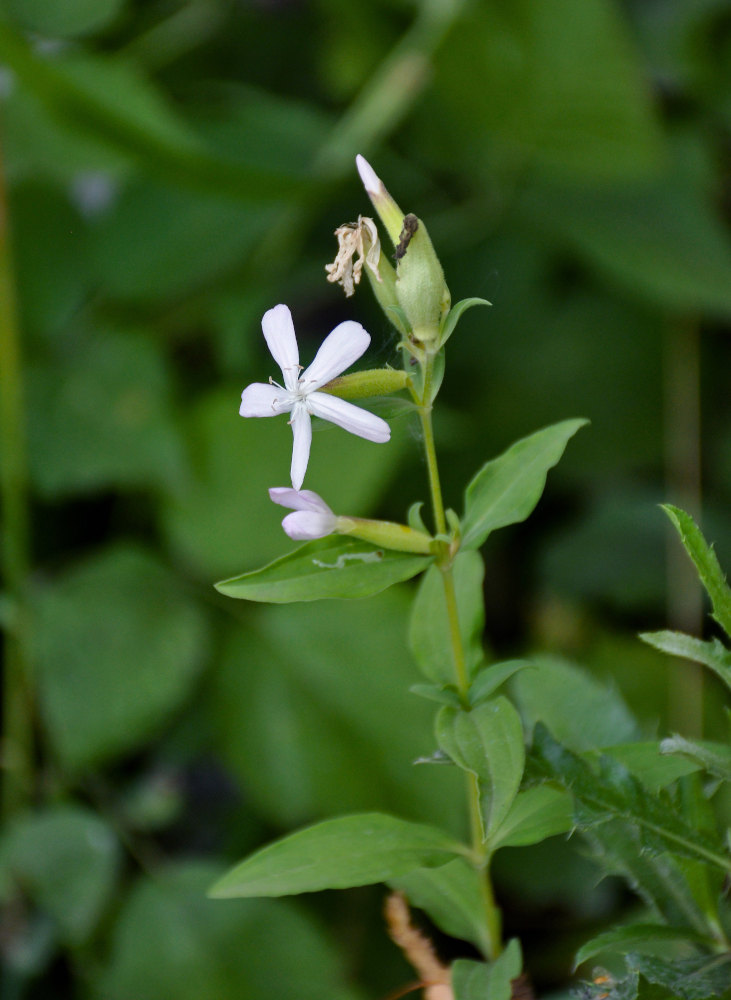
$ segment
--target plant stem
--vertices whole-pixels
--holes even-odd
[[[0,396],[0,494],[3,516],[2,566],[7,602],[4,643],[5,661],[3,685],[3,739],[2,761],[5,772],[2,796],[2,816],[5,821],[24,807],[30,798],[33,769],[33,704],[28,635],[26,588],[28,576],[29,556],[27,473],[21,357],[17,319],[4,172],[0,160],[0,368],[3,390]]]
[[[495,902],[489,869],[489,856],[483,844],[478,785],[475,774],[466,773],[471,842],[473,854],[482,872],[481,891],[483,901],[485,938],[484,945],[486,956],[492,961],[502,952],[501,916]],[[435,447],[432,420],[432,388],[434,357],[428,352],[422,366],[424,373],[422,396],[418,403],[429,479],[433,516],[437,534],[446,535],[447,526]],[[448,543],[444,541],[442,559],[436,560],[442,576],[453,661],[458,692],[464,708],[469,708],[469,678],[465,653],[459,623],[458,608],[454,576]]]

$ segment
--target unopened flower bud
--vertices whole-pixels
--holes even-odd
[[[380,368],[351,373],[334,379],[322,386],[320,390],[346,400],[366,398],[391,394],[408,387],[409,374],[402,369]]]
[[[393,550],[427,555],[433,554],[432,545],[433,540],[430,536],[405,525],[393,522],[346,517],[338,517],[336,530],[338,534],[348,535],[371,543],[377,546]]]

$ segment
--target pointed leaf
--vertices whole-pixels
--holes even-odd
[[[639,636],[643,641],[668,654],[690,660],[706,666],[718,676],[731,689],[731,652],[716,638],[706,641],[689,636],[683,633],[666,630],[662,630],[654,633],[641,633]]]
[[[691,934],[686,929],[657,924],[636,922],[612,929],[596,936],[582,946],[577,953],[574,962],[575,967],[603,952],[616,952],[623,955],[630,949],[636,952],[647,949],[656,949],[658,942],[701,944],[709,945],[713,943],[697,935]]]
[[[383,549],[359,540],[335,536],[308,543],[289,554],[260,569],[218,583],[215,588],[221,593],[234,598],[263,602],[284,603],[299,601],[311,601],[328,598],[360,598],[380,592],[393,584],[413,577],[429,565],[432,557],[414,555]]]
[[[522,723],[516,710],[506,698],[500,697],[492,701],[485,702],[467,711],[446,706],[437,716],[437,737],[440,745],[460,767],[473,773],[478,781],[483,832],[483,840],[488,840],[506,816],[517,794],[523,774],[525,755]]]
[[[709,546],[692,517],[682,510],[671,505],[662,505],[664,509],[677,531],[686,550],[696,567],[701,581],[711,600],[714,618],[722,627],[731,639],[731,591],[713,548]]]
[[[420,868],[394,879],[389,880],[389,885],[405,893],[411,905],[423,910],[442,931],[457,939],[471,942],[485,954],[489,954],[490,944],[484,922],[484,901],[481,884],[482,874],[465,859],[459,858],[437,868]]]
[[[587,421],[583,419],[574,419],[552,425],[518,441],[499,457],[486,463],[467,487],[462,544],[463,548],[479,548],[494,529],[525,520],[535,507],[544,489],[547,473],[560,459],[569,440]]]
[[[558,781],[572,792],[575,804],[575,822],[583,830],[614,819],[620,819],[636,828],[643,851],[650,854],[669,852],[678,856],[708,862],[725,872],[731,872],[731,861],[716,838],[689,826],[678,813],[667,794],[652,794],[617,761],[606,755],[601,758],[599,776],[587,762],[555,741],[544,727],[538,725],[535,734],[536,763],[545,776]]]
[[[404,874],[418,867],[443,865],[457,856],[465,849],[445,833],[434,827],[402,820],[386,814],[364,813],[327,820],[291,834],[261,849],[239,864],[214,885],[210,894],[217,898],[289,895],[326,889],[358,886],[381,882]]]
[[[492,696],[496,690],[500,687],[511,677],[523,669],[535,666],[531,661],[515,659],[498,663],[491,664],[480,669],[470,687],[469,694],[470,704],[476,705]]]
[[[513,938],[498,958],[489,964],[481,963],[463,959],[457,960],[452,967],[452,984],[455,1000],[509,1000],[513,994],[511,983],[520,976],[522,968],[522,956],[519,942]]]
[[[459,320],[465,311],[470,308],[479,305],[490,306],[493,304],[484,299],[476,297],[471,297],[459,301],[452,307],[443,321],[439,341],[439,347],[443,346],[451,336],[455,329]]]
[[[493,851],[501,847],[525,846],[538,843],[550,837],[569,832],[574,826],[571,797],[566,790],[543,784],[520,791],[513,802],[507,815],[491,837],[490,846]]]
[[[731,781],[731,747],[725,744],[708,741],[695,741],[686,739],[678,734],[663,740],[660,745],[660,753],[668,755],[680,755],[689,759],[703,768],[709,773],[726,781]]]

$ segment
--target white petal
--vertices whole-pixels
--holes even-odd
[[[302,388],[308,392],[318,389],[352,365],[365,351],[370,343],[370,337],[361,324],[354,321],[345,321],[337,326],[325,339],[319,349],[312,363],[302,375],[300,383]]]
[[[380,193],[383,186],[382,183],[369,163],[361,154],[356,155],[356,164],[360,177],[365,189],[368,194],[376,194]]]
[[[286,516],[282,522],[282,526],[289,537],[295,540],[310,540],[325,537],[334,531],[337,521],[333,514],[318,513],[310,511],[297,511]]]
[[[254,383],[246,388],[242,394],[239,414],[244,417],[269,417],[291,410],[293,404],[286,390],[270,384]]]
[[[299,374],[299,354],[293,322],[290,310],[285,304],[279,304],[265,313],[262,322],[262,330],[271,354],[281,369],[286,387],[290,391],[295,389]]]
[[[269,496],[273,502],[296,511],[311,511],[334,516],[332,511],[320,496],[313,491],[307,490],[300,491],[285,487],[269,489]]]
[[[375,442],[384,443],[390,439],[390,427],[383,419],[360,407],[327,393],[315,392],[307,396],[307,404],[310,412],[317,416],[334,423],[352,433]]]
[[[291,466],[291,478],[294,489],[299,491],[305,476],[309,457],[312,433],[310,417],[304,405],[300,404],[294,408],[291,422],[293,433],[293,450]]]

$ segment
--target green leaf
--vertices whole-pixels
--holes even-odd
[[[478,781],[483,839],[489,842],[493,834],[505,818],[518,792],[524,769],[525,753],[522,723],[516,710],[507,699],[501,696],[492,701],[484,702],[468,711],[446,706],[439,712],[436,725],[437,738],[440,746],[459,766],[475,775]]]
[[[308,543],[262,568],[216,584],[216,589],[226,596],[258,602],[283,603],[318,600],[328,598],[359,598],[378,593],[394,584],[411,578],[427,567],[431,561],[431,556],[417,556],[380,548],[356,539],[334,536]]]
[[[191,691],[207,648],[207,623],[200,610],[171,573],[148,554],[132,547],[121,546],[100,552],[39,589],[35,597],[36,654],[41,708],[52,744],[67,768],[82,768],[135,748],[168,720]]]
[[[466,849],[437,828],[378,813],[364,813],[327,820],[291,834],[259,850],[231,870],[213,886],[209,894],[216,898],[289,895],[335,888],[344,888],[383,882],[422,866],[440,866],[461,854]]]
[[[409,644],[418,666],[429,680],[442,685],[454,683],[456,679],[442,573],[436,566],[431,566],[421,581],[413,606],[409,626]],[[453,571],[460,628],[469,673],[483,658],[482,637],[484,626],[484,602],[482,588],[484,565],[478,553],[460,551],[454,560]]]
[[[447,824],[457,836],[461,831],[464,792],[451,767],[414,767],[413,762],[430,747],[425,738],[433,726],[433,706],[407,693],[414,676],[403,627],[411,602],[407,588],[395,587],[366,601],[343,601],[335,611],[329,602],[258,606],[244,628],[234,617],[222,653],[208,683],[210,719],[216,747],[253,810],[273,828],[287,831],[326,816],[367,811],[394,813],[420,822]]]
[[[630,950],[640,952],[646,949],[656,949],[657,943],[698,944],[711,945],[711,941],[690,933],[685,929],[650,923],[634,922],[599,934],[583,945],[577,953],[574,962],[574,968],[604,952],[614,952],[624,955]]]
[[[538,843],[550,837],[570,831],[574,825],[571,796],[566,790],[544,784],[519,791],[506,816],[491,837],[491,848],[526,846]]]
[[[731,953],[707,955],[708,954],[670,960],[648,955],[630,954],[627,958],[628,965],[642,975],[651,983],[664,988],[683,1000],[708,1000],[713,997],[728,1000],[731,996]]]
[[[617,818],[635,827],[644,851],[653,854],[667,852],[692,859],[705,861],[725,872],[731,872],[731,863],[718,840],[689,826],[677,812],[668,796],[661,793],[653,795],[617,761],[605,755],[601,758],[598,776],[587,762],[555,741],[544,727],[538,725],[535,732],[536,761],[545,777],[557,781],[572,792],[575,804],[575,822],[583,829]]]
[[[518,441],[499,457],[486,463],[468,485],[466,492],[462,548],[479,548],[494,530],[526,519],[534,509],[544,489],[548,471],[559,461],[569,440],[588,421],[581,419],[574,419],[552,425]]]
[[[516,659],[492,664],[481,668],[475,677],[470,687],[469,694],[470,703],[474,706],[487,699],[513,675],[524,669],[533,667],[533,662],[526,660],[520,660]]]
[[[460,959],[452,964],[452,984],[455,1000],[510,1000],[512,994],[512,982],[520,976],[522,968],[522,956],[519,941],[512,939],[500,956],[489,964],[475,962],[471,960]]]
[[[148,486],[166,490],[182,482],[185,468],[183,447],[174,423],[169,382],[162,353],[150,334],[133,331],[119,332],[107,329],[103,336],[56,336],[52,354],[29,372],[29,450],[34,484],[44,497],[53,498],[114,488],[130,489]]]
[[[537,656],[532,661],[535,669],[522,671],[514,679],[511,686],[518,707],[529,729],[541,720],[559,741],[576,752],[636,739],[639,735],[637,724],[617,691],[598,681],[584,670],[557,657]]]
[[[3,0],[3,12],[19,21],[24,29],[49,38],[68,38],[93,32],[99,30],[117,17],[123,7],[125,0],[64,0],[62,4],[49,3],[45,0]]]
[[[696,567],[701,581],[711,600],[713,616],[731,639],[731,591],[713,548],[709,546],[692,517],[677,507],[670,505],[662,505],[664,509],[677,531],[686,550]]]
[[[479,305],[490,306],[493,304],[483,298],[471,297],[459,301],[452,307],[442,322],[438,345],[440,349],[447,341],[454,331],[460,318],[467,309]]]
[[[12,69],[24,86],[40,100],[54,118],[79,135],[105,141],[167,182],[172,181],[249,201],[291,198],[302,192],[307,183],[293,174],[265,170],[219,156],[178,116],[159,91],[132,63],[111,55],[102,58],[70,52],[51,60],[39,54],[6,24],[0,23],[0,59]]]
[[[487,956],[492,948],[485,928],[482,883],[483,874],[462,857],[436,868],[420,868],[388,881],[390,886],[405,893],[411,905],[423,910],[442,931],[457,939],[471,942]]]
[[[731,689],[731,652],[716,638],[706,641],[688,636],[683,633],[666,630],[662,630],[654,633],[641,633],[638,638],[665,653],[702,664],[712,670]]]
[[[731,781],[731,747],[725,744],[708,741],[697,741],[689,740],[679,735],[675,735],[663,740],[660,745],[660,752],[665,755],[678,755],[685,757],[711,774],[725,781]]]
[[[274,997],[279,1000],[362,1000],[362,993],[351,985],[341,950],[326,936],[316,920],[293,902],[282,900],[230,900],[223,904],[206,898],[206,889],[220,873],[219,867],[197,861],[157,867],[153,877],[140,877],[122,902],[110,933],[111,946],[101,966],[94,995],[109,1000],[225,1000]]]
[[[114,894],[121,857],[120,846],[114,833],[105,822],[89,810],[75,806],[57,806],[23,818],[8,827],[0,843],[0,867],[5,881],[8,877],[44,911],[53,918],[61,938],[67,944],[77,946],[89,938]]]
[[[640,741],[611,745],[598,750],[585,752],[586,759],[598,761],[601,753],[607,753],[617,760],[651,792],[655,792],[674,783],[680,778],[698,771],[698,765],[677,757],[664,756],[659,741]]]

